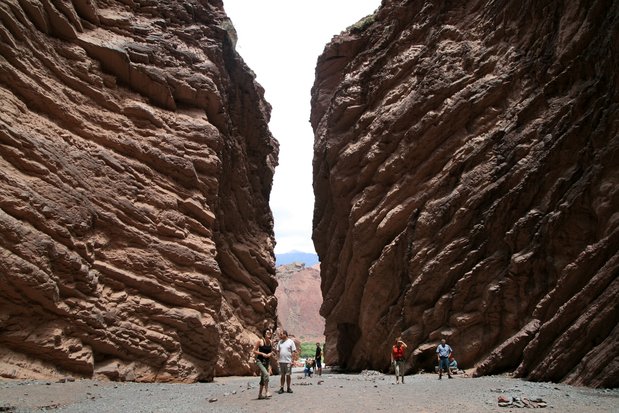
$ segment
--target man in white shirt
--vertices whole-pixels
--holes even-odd
[[[277,345],[277,350],[279,354],[280,377],[280,390],[277,392],[280,394],[284,393],[284,384],[286,381],[287,387],[286,393],[294,393],[291,389],[291,375],[293,356],[297,350],[294,341],[288,337],[287,330],[280,331],[280,339]]]

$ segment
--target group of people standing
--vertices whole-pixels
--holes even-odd
[[[321,359],[322,355],[322,351],[319,343],[316,343],[316,353],[315,358],[308,358],[305,360],[304,373],[304,377],[311,377],[313,373],[317,373],[320,377],[322,374],[322,364]]]
[[[439,379],[442,379],[443,370],[445,371],[450,379],[453,378],[450,369],[456,367],[457,369],[457,363],[452,355],[453,349],[447,344],[445,339],[442,339],[436,350],[438,366]],[[404,367],[405,357],[404,355],[407,345],[403,342],[401,337],[397,337],[391,351],[391,362],[393,366],[397,385],[400,381],[404,384]]]
[[[256,342],[253,350],[260,373],[260,383],[258,399],[267,399],[271,397],[269,390],[269,380],[271,373],[271,358],[277,353],[280,373],[280,385],[279,394],[288,393],[293,393],[291,386],[291,376],[294,356],[297,351],[295,343],[288,335],[287,330],[281,330],[279,334],[279,340],[274,344],[272,340],[273,331],[267,328],[263,333],[263,337]],[[404,369],[406,344],[401,337],[397,337],[391,351],[391,362],[394,368],[396,383],[404,383]],[[439,378],[441,380],[444,370],[449,378],[453,378],[450,369],[455,362],[452,356],[453,351],[443,338],[436,349]],[[322,376],[322,350],[319,343],[316,343],[316,350],[313,368]]]
[[[281,330],[279,334],[279,340],[274,344],[272,338],[273,332],[270,328],[263,331],[263,337],[256,342],[254,346],[253,353],[256,359],[256,363],[260,371],[260,383],[258,399],[267,399],[272,396],[269,392],[269,380],[271,373],[271,359],[276,353],[278,356],[279,367],[280,373],[280,385],[279,394],[288,393],[293,393],[291,386],[291,378],[293,362],[294,357],[297,350],[295,343],[288,335],[287,330]],[[320,376],[322,373],[322,350],[319,343],[316,343],[315,364],[315,368]],[[286,385],[286,390],[283,389]]]

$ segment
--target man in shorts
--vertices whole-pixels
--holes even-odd
[[[288,333],[285,329],[280,332],[280,339],[277,345],[277,350],[279,355],[280,377],[280,388],[278,392],[280,394],[284,393],[284,382],[287,386],[286,393],[294,393],[291,389],[291,375],[293,356],[297,350],[294,341],[288,337]]]
[[[437,359],[439,363],[439,379],[442,379],[442,373],[444,369],[447,373],[449,378],[452,378],[451,372],[449,366],[449,358],[453,351],[451,347],[447,344],[445,339],[442,339],[440,344],[437,347],[436,351],[437,355]]]

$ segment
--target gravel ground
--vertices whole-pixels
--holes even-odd
[[[337,374],[323,371],[322,377],[303,378],[299,370],[293,374],[293,394],[276,394],[280,377],[272,377],[270,387],[273,397],[267,400],[257,400],[258,377],[219,377],[212,383],[184,384],[155,384],[106,382],[87,380],[59,383],[39,381],[0,381],[0,412],[64,412],[68,413],[97,412],[172,412],[177,413],[212,412],[265,412],[269,411],[288,412],[363,412],[407,409],[412,412],[514,412],[530,410],[525,408],[499,407],[497,400],[500,395],[525,398],[541,398],[549,404],[546,409],[556,412],[619,412],[619,389],[591,389],[551,383],[534,383],[503,376],[494,376],[475,379],[460,375],[451,380],[444,377],[439,382],[437,374],[422,374],[407,376],[404,384],[394,384],[394,377],[371,371],[355,374]]]

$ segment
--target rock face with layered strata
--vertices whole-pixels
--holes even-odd
[[[90,377],[120,380],[189,382],[212,379],[214,375],[243,374],[253,371],[248,354],[258,331],[276,320],[273,224],[268,202],[279,147],[267,128],[271,110],[252,74],[234,50],[235,34],[220,1],[172,1],[8,0],[0,4],[0,376],[19,378]]]
[[[594,386],[619,386],[619,299],[619,87],[616,69],[619,65],[619,2],[606,0],[561,2],[402,0],[384,0],[377,12],[335,37],[318,60],[312,96],[311,122],[315,132],[314,183],[316,197],[313,238],[320,259],[324,302],[320,311],[326,319],[327,359],[350,369],[387,369],[389,362],[389,345],[400,334],[409,345],[409,371],[432,368],[439,339],[446,336],[460,365],[480,375],[511,371],[522,377]]]

